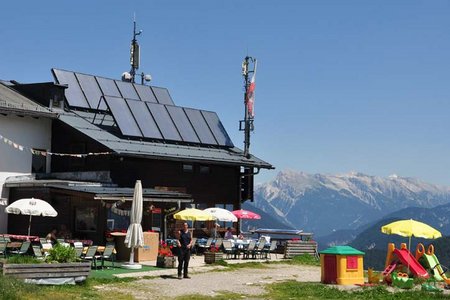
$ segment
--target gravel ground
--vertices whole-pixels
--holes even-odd
[[[110,291],[116,290],[121,293],[132,295],[136,299],[169,299],[185,295],[200,295],[214,296],[218,295],[222,292],[226,292],[247,295],[249,298],[260,299],[261,295],[265,294],[265,286],[271,283],[290,280],[295,280],[301,282],[320,282],[320,267],[300,265],[274,264],[267,264],[262,268],[244,268],[233,271],[219,271],[225,267],[220,266],[204,265],[202,258],[196,257],[190,265],[190,279],[185,279],[179,280],[176,275],[177,273],[176,269],[164,269],[156,271],[122,274],[116,276],[121,277],[135,277],[152,276],[152,279],[142,279],[132,282],[119,284],[112,287],[108,284],[94,287],[99,290],[104,289]],[[346,286],[340,285],[329,285],[342,290],[350,290],[359,289],[360,287],[353,285]],[[241,263],[246,262],[245,260],[230,260],[229,263]],[[388,290],[394,293],[401,289],[389,287]],[[450,290],[445,290],[443,294],[450,295]],[[415,289],[420,289],[419,284]]]
[[[115,287],[97,286],[98,289],[116,290],[122,293],[129,293],[136,299],[166,299],[184,295],[195,294],[199,294],[212,296],[216,295],[222,291],[237,293],[256,297],[265,293],[264,285],[279,281],[294,280],[305,282],[320,282],[320,268],[309,266],[297,266],[278,264],[276,265],[267,265],[265,269],[245,268],[234,271],[218,272],[220,271],[212,272],[213,267],[206,267],[202,270],[197,270],[190,273],[191,279],[185,279],[179,280],[175,275],[163,275],[150,279],[143,279]]]

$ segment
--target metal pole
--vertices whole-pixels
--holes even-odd
[[[244,155],[245,157],[249,157],[250,140],[250,119],[248,115],[248,94],[247,96],[249,85],[249,75],[248,77],[249,72],[248,69],[250,57],[246,56],[243,65],[244,63],[244,68],[243,73],[245,86],[244,101],[245,110],[244,121]]]
[[[30,236],[31,226],[32,215],[30,215],[29,220],[28,232],[28,236]]]
[[[130,69],[131,81],[133,83],[135,83],[135,75],[136,71],[135,64],[134,58],[135,60],[136,40],[136,21],[134,20],[133,34],[133,38],[131,46],[131,71]]]

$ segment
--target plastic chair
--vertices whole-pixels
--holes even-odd
[[[259,255],[259,258],[262,259],[264,254],[264,249],[266,240],[265,238],[261,238],[259,241],[257,246],[255,250],[254,251],[254,256],[257,257],[255,256]]]
[[[247,248],[248,249],[245,249],[243,254],[244,258],[250,258],[250,254],[251,255],[253,259],[255,255],[256,240],[251,240]]]
[[[277,242],[276,240],[272,240],[270,246],[267,251],[266,256],[266,258],[271,258],[270,253],[274,253],[277,259],[277,252],[275,251],[277,248]]]
[[[33,252],[35,257],[40,260],[44,260],[45,258],[43,254],[42,253],[41,247],[36,245],[34,245],[32,246]]]
[[[12,254],[22,255],[27,253],[29,248],[31,244],[31,242],[30,241],[26,241],[24,242],[23,242],[20,248],[21,249],[10,251],[11,255]]]
[[[87,261],[91,261],[91,266],[92,268],[92,264],[96,270],[97,268],[97,266],[96,255],[95,255],[97,251],[98,246],[89,246],[85,255],[81,257],[83,258],[82,259]]]
[[[114,245],[107,245],[104,250],[102,254],[103,255],[96,255],[95,258],[96,260],[100,259],[101,261],[101,267],[103,270],[104,266],[104,261],[106,260],[110,260],[112,264],[113,269],[114,267],[114,254],[113,252],[115,248]]]
[[[211,246],[213,239],[214,238],[208,238],[208,239],[205,245],[198,245],[198,247],[203,249],[203,253],[207,248],[208,250]]]
[[[77,258],[81,258],[81,257],[83,253],[83,247],[74,247]]]
[[[223,240],[223,241],[222,245],[224,249],[224,253],[226,254],[226,258],[230,258],[231,255],[234,254],[233,246],[232,245],[231,241],[227,240]]]

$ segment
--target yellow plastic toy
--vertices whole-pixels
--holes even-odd
[[[373,268],[368,268],[368,283],[373,284],[379,284],[381,280],[381,274],[376,272],[374,272]]]

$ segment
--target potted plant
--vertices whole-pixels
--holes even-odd
[[[211,264],[223,259],[223,254],[220,250],[219,247],[211,246],[209,250],[205,251],[204,256],[204,262],[207,264]]]
[[[161,241],[159,245],[157,260],[157,264],[156,265],[157,267],[168,268],[175,268],[176,262],[175,256],[173,254],[171,249],[174,247],[172,245],[168,245],[165,241]]]

